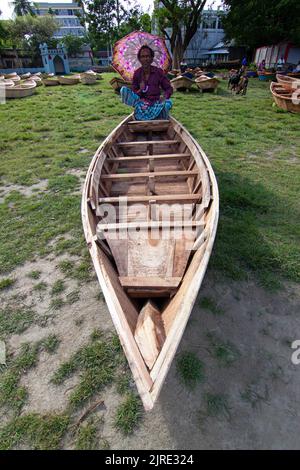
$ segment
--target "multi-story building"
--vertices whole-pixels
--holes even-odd
[[[79,17],[83,12],[81,7],[74,3],[54,3],[48,2],[38,3],[34,2],[35,9],[35,13],[40,16],[42,16],[51,13],[59,24],[60,28],[54,33],[54,38],[62,38],[67,35],[72,35],[80,37],[84,36],[86,32],[85,27],[81,25]]]
[[[222,18],[225,13],[222,9],[214,10],[211,9],[202,11],[201,19],[197,31],[191,41],[184,55],[184,60],[189,64],[198,64],[205,61],[213,61],[228,60],[229,52],[226,47],[220,47],[220,44],[223,42],[225,34],[222,25]],[[153,28],[155,33],[158,33],[158,29],[155,23]],[[162,6],[162,4],[158,2],[158,7]],[[171,33],[171,29],[167,32]]]

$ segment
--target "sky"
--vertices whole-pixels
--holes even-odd
[[[10,6],[11,0],[0,0],[0,9],[2,13],[1,19],[7,19],[12,17],[12,7]],[[139,0],[138,3],[142,6],[145,11],[148,11],[148,8],[150,8],[150,13],[152,12],[153,4],[153,0]],[[215,3],[216,6],[221,4],[221,0],[208,0],[208,5]],[[70,3],[73,1],[69,0],[52,0],[53,3],[58,3],[63,2]]]

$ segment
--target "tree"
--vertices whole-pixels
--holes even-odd
[[[282,41],[291,41],[296,44],[300,44],[300,30],[299,26],[300,8],[300,4],[299,0],[225,0],[224,4],[227,10],[227,14],[224,18],[223,23],[224,28],[227,39],[235,39],[237,45],[247,45],[250,49],[265,45],[275,44]]]
[[[206,4],[206,0],[161,0],[161,2],[156,1],[155,4],[154,16],[160,31],[170,42],[171,51],[173,56],[173,67],[178,69],[183,57],[184,53],[197,30],[201,17],[202,12]],[[163,3],[163,7],[160,7],[159,3]]]
[[[81,51],[83,45],[87,42],[86,38],[74,36],[69,34],[69,35],[64,36],[63,41],[63,42],[66,47],[68,54],[70,57],[75,56]]]
[[[112,43],[119,39],[130,32],[137,29],[147,31],[151,31],[151,19],[149,15],[144,13],[139,5],[131,0],[76,0],[78,5],[80,5],[83,11],[81,18],[82,23],[88,23],[88,38],[93,48],[98,49],[104,49],[107,45],[110,49]]]
[[[55,31],[59,28],[59,24],[54,18],[49,15],[39,17],[35,16],[26,15],[16,17],[16,19],[7,21],[7,29],[8,35],[14,47],[20,47],[31,52],[32,59],[40,55],[39,44],[50,41]]]
[[[33,6],[32,5],[30,1],[26,0],[13,0],[11,3],[13,7],[14,11],[14,13],[16,16],[20,16],[29,15],[33,16],[35,15]]]

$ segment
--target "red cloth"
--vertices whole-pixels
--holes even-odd
[[[154,66],[150,66],[150,73],[149,78],[147,83],[143,77],[143,71],[142,67],[138,68],[134,73],[132,85],[132,89],[134,93],[138,94],[142,98],[144,98],[151,103],[159,101],[160,97],[160,87],[164,91],[165,99],[169,99],[173,92],[173,89],[168,78],[165,75],[162,69]],[[138,92],[140,88],[140,84],[143,80],[148,89],[146,93]]]

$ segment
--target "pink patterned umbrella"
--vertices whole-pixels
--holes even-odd
[[[141,66],[137,56],[139,49],[144,45],[148,45],[154,52],[154,59],[152,65],[160,68],[167,72],[170,69],[172,61],[170,55],[163,38],[146,32],[134,31],[121,39],[114,44],[112,65],[115,70],[120,73],[124,80],[128,81],[132,81],[134,71]]]

